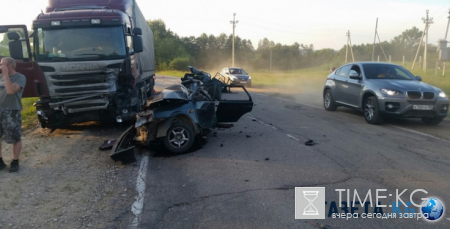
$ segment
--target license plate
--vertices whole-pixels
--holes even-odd
[[[239,83],[248,83],[246,81],[242,81]]]
[[[413,105],[413,109],[416,110],[431,110],[433,109],[433,105]]]

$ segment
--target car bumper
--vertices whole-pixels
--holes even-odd
[[[239,80],[235,80],[231,83],[234,85],[250,86],[248,87],[250,87],[252,83],[252,80],[251,79],[245,80],[241,80],[237,79]]]
[[[422,100],[418,101],[410,101],[405,99],[383,98],[378,98],[379,104],[379,109],[381,114],[387,116],[395,116],[409,118],[434,117],[438,116],[441,117],[446,117],[448,113],[449,105],[449,100],[442,100],[426,101]],[[418,109],[416,105],[420,105],[433,106],[425,110]]]

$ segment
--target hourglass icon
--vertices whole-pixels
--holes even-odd
[[[304,210],[303,215],[319,215],[318,209],[313,205],[313,202],[318,196],[319,191],[303,191],[303,195],[305,198],[309,203]]]

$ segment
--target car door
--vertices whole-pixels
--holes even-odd
[[[344,97],[345,97],[344,101],[350,105],[357,107],[359,107],[360,106],[359,101],[361,94],[362,89],[363,87],[362,85],[363,81],[362,76],[362,72],[359,66],[355,64],[355,66],[354,64],[349,72],[354,71],[358,73],[361,78],[362,79],[354,79],[348,78],[347,81],[347,88],[344,92]]]
[[[22,98],[31,97],[49,96],[43,72],[37,63],[32,60],[32,53],[26,25],[0,25],[0,58],[7,57],[13,57],[16,61],[16,71],[22,74],[27,78]]]
[[[223,93],[221,99],[218,103],[217,107],[216,112],[217,123],[223,123],[236,122],[245,114],[252,111],[253,103],[252,99],[250,95],[243,86],[235,86],[227,85],[226,88],[227,93]]]
[[[203,129],[207,129],[212,128],[214,127],[216,122],[215,117],[215,103],[211,101],[195,101],[196,112],[200,127]]]
[[[342,67],[336,71],[335,78],[336,90],[333,96],[336,102],[347,104],[346,97],[345,93],[347,92],[349,86],[348,85],[348,76],[352,65],[350,64]]]

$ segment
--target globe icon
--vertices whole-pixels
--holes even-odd
[[[434,198],[430,198],[427,204],[426,202],[428,201],[424,201],[422,204],[422,208],[421,207],[422,214],[428,213],[428,217],[425,219],[432,220],[436,220],[440,218],[443,214],[444,210],[444,206],[443,205],[438,199]],[[426,203],[426,205],[427,206],[423,206],[425,204]]]

